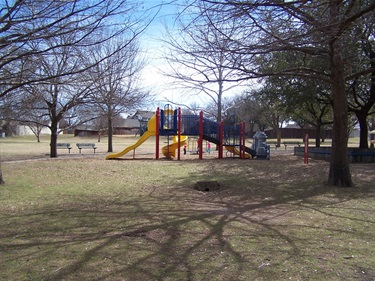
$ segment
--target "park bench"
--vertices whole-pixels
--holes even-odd
[[[69,154],[70,154],[70,150],[73,148],[70,146],[70,143],[57,143],[56,145],[56,149],[67,149],[69,150]]]
[[[284,145],[286,151],[288,145],[295,145],[299,147],[301,146],[301,142],[297,141],[285,141],[281,143]],[[276,150],[278,148],[277,141],[267,141],[267,144],[272,145],[274,145]]]
[[[266,143],[270,145],[274,145],[276,150],[277,150],[278,144],[277,146],[277,141],[267,141]]]
[[[286,150],[288,145],[297,145],[299,147],[301,146],[301,142],[297,141],[284,141],[283,143],[285,147],[285,151]]]
[[[80,154],[81,152],[81,150],[84,149],[93,149],[95,154],[96,147],[97,148],[94,143],[77,143],[76,146],[78,147],[79,151]]]

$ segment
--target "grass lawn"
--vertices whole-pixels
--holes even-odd
[[[302,159],[282,150],[272,151],[271,161],[207,158],[200,160],[189,156],[180,161],[154,160],[154,143],[152,138],[139,151],[139,159],[122,161],[105,160],[106,138],[99,143],[94,139],[79,139],[63,135],[64,142],[96,142],[98,154],[85,150],[81,156],[75,146],[69,156],[68,151],[58,151],[62,155],[56,159],[48,159],[49,143],[45,137],[40,144],[26,137],[1,140],[1,167],[6,184],[0,187],[0,280],[216,280],[375,280],[375,188],[375,164],[351,164],[351,171],[356,187],[340,189],[326,186],[329,163],[312,159],[306,166]],[[194,189],[195,182],[213,180],[220,182],[220,191],[200,192]],[[137,138],[115,138],[115,152],[133,143]]]

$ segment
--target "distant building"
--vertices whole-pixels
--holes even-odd
[[[96,129],[90,126],[79,126],[74,129],[74,137],[79,137],[98,136],[99,132],[98,129]]]
[[[123,119],[121,123],[113,127],[113,134],[116,135],[120,135],[135,134],[133,135],[139,134],[140,126],[140,122],[138,119],[134,119],[126,118],[128,119]]]
[[[299,139],[303,140],[304,139],[306,134],[308,134],[310,139],[314,139],[316,136],[316,130],[313,128],[302,128],[297,125],[293,124],[291,124],[284,128],[280,128],[281,138],[284,139]],[[325,139],[332,139],[333,133],[332,129],[322,129],[320,133],[320,138]],[[266,129],[265,132],[268,138],[277,138],[276,131],[273,129]]]
[[[134,114],[129,117],[125,119],[119,120],[116,121],[113,127],[113,135],[132,135],[142,134],[146,126],[147,129],[147,123],[150,118],[156,113],[148,111],[137,110]],[[94,126],[78,126],[74,131],[74,136],[98,136],[99,132],[98,129],[95,129]],[[102,136],[108,133],[105,131],[101,131]]]
[[[26,125],[17,125],[16,130],[16,135],[20,136],[33,135],[34,135],[34,133],[30,127]],[[51,132],[49,128],[47,127],[43,127],[40,132],[40,134],[51,134]]]
[[[148,111],[137,110],[132,116],[127,119],[136,119],[142,122],[146,122],[151,119],[151,118],[155,113],[156,112]]]

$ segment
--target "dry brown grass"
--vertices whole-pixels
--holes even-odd
[[[48,159],[41,144],[19,144],[15,151],[26,145],[34,158],[25,162],[26,157],[22,152],[13,156],[5,147],[15,147],[17,143],[2,147],[3,171],[6,183],[0,190],[0,280],[300,280],[374,280],[375,249],[374,188],[375,177],[373,164],[355,164],[351,168],[356,188],[348,189],[333,188],[325,185],[329,163],[313,160],[306,166],[302,159],[292,155],[290,150],[272,151],[271,161],[228,159],[214,159],[214,154],[202,160],[193,155],[186,156],[182,161],[154,160],[154,143],[152,139],[139,151],[137,160],[113,161],[104,160],[106,143],[102,142],[96,155],[85,150],[84,155],[66,153],[57,159]],[[213,192],[199,192],[193,189],[195,182],[202,180],[215,180],[221,183],[221,190]],[[134,142],[133,138],[116,139],[119,149]]]

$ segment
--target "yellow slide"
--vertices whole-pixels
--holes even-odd
[[[225,146],[226,149],[230,152],[236,155],[240,155],[240,151],[236,148],[233,146]],[[246,153],[245,154],[245,158],[250,158],[250,154]]]
[[[178,144],[178,137],[176,134],[173,139],[173,143],[162,148],[162,154],[167,157],[169,158],[172,157],[172,158],[176,157],[176,150],[179,149]],[[184,145],[186,142],[188,138],[187,136],[182,136],[181,134],[180,139],[180,147]]]
[[[118,153],[110,154],[106,156],[106,159],[113,159],[118,158],[135,149],[148,139],[150,136],[154,136],[156,132],[152,132],[146,131],[141,137],[135,144],[128,147],[122,151]]]
[[[148,122],[148,129],[140,138],[135,144],[130,146],[126,148],[122,151],[118,153],[110,154],[106,156],[106,159],[113,159],[118,158],[124,155],[130,151],[135,149],[148,139],[151,136],[155,136],[156,134],[156,115],[153,115]]]

